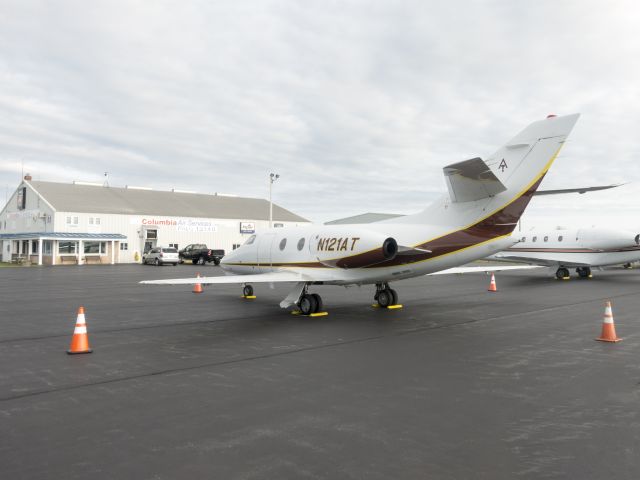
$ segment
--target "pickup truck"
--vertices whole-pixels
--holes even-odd
[[[216,265],[219,265],[220,259],[224,256],[225,252],[223,249],[210,249],[204,244],[190,244],[179,251],[179,260],[181,264],[186,260],[190,260],[195,265],[203,265],[208,262],[212,262]]]

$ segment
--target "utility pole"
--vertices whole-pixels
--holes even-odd
[[[279,178],[279,174],[271,173],[270,172],[269,179],[269,228],[272,228],[273,216],[272,191],[272,186],[275,181]]]

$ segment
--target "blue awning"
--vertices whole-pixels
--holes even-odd
[[[64,232],[30,232],[28,233],[0,233],[0,239],[8,240],[29,239],[57,239],[80,240],[119,240],[128,239],[125,235],[114,233],[86,233]]]

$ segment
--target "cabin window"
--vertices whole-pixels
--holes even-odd
[[[563,240],[563,236],[561,235],[559,236],[558,237],[558,242],[562,242]]]
[[[532,242],[536,242],[537,240],[537,236],[535,236],[532,238]]]
[[[548,240],[548,236],[545,236],[544,238],[544,242],[547,242]]]
[[[300,252],[302,250],[305,244],[305,239],[304,237],[300,239],[297,244],[297,248]]]
[[[256,238],[256,235],[252,235],[245,243],[245,245],[249,245],[253,244]]]
[[[526,237],[522,237],[521,242],[526,242]]]
[[[280,241],[279,248],[280,250],[284,250],[285,246],[286,246],[287,240],[288,239],[284,238]]]

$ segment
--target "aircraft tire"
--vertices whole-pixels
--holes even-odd
[[[313,313],[316,313],[322,311],[323,307],[323,303],[322,299],[319,294],[315,293],[310,295],[315,299],[316,305],[316,306]]]
[[[398,295],[395,289],[389,289],[390,294],[391,292],[392,300],[392,305],[397,305],[398,303]]]
[[[577,272],[580,278],[588,278],[591,273],[591,271],[589,267],[579,267],[577,268],[576,269],[576,273]]]
[[[560,267],[556,272],[556,277],[561,280],[565,278],[570,276],[570,274],[569,270],[563,267]]]
[[[385,308],[391,305],[393,300],[393,296],[390,291],[392,289],[383,289],[385,290],[381,290],[378,294],[378,300],[377,298],[378,303],[381,307]]]
[[[246,296],[252,296],[254,292],[253,287],[250,285],[245,285],[243,289],[243,295]]]
[[[314,312],[317,307],[316,299],[311,295],[305,293],[300,300],[299,305],[300,310],[303,315],[309,315]]]

